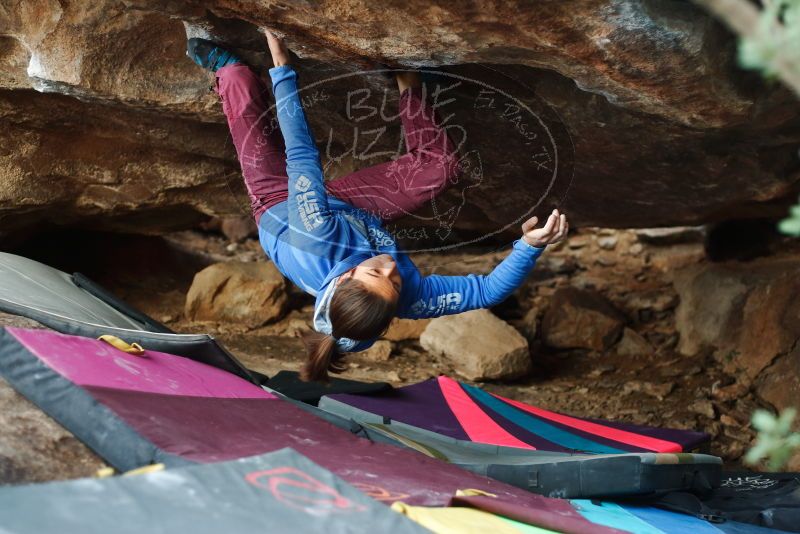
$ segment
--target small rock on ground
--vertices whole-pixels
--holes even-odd
[[[287,286],[286,280],[271,262],[246,262],[232,261],[211,265],[196,274],[186,297],[185,314],[188,319],[200,321],[224,321],[243,324],[250,328],[255,328],[280,318],[285,314],[288,303]]]
[[[711,419],[715,418],[715,412],[713,404],[709,400],[705,399],[701,399],[696,401],[689,406],[689,409],[694,412]]]
[[[622,337],[615,347],[616,352],[621,356],[627,356],[631,357],[640,356],[649,356],[653,354],[653,348],[645,338],[632,329],[626,327],[623,331]]]
[[[545,314],[542,324],[543,341],[548,345],[557,348],[581,348],[601,351],[609,348],[618,340],[624,325],[624,318],[604,297],[592,291],[569,287],[559,289],[554,293],[548,310]]]
[[[360,357],[366,360],[380,362],[384,362],[389,360],[391,356],[393,348],[392,342],[387,340],[378,340],[368,349],[359,353]]]
[[[623,386],[622,394],[629,394],[633,392],[640,392],[662,400],[674,390],[677,384],[671,382],[661,383],[656,384],[656,383],[641,381],[630,381]]]
[[[423,333],[420,339],[422,346],[431,353],[442,355],[450,361],[456,372],[470,380],[496,380],[517,378],[530,373],[531,363],[527,340],[511,326],[500,319],[486,309],[470,311],[456,315],[443,316],[432,320]]]
[[[430,319],[420,319],[416,320],[412,319],[394,318],[387,331],[382,337],[387,340],[392,341],[417,340],[430,322]]]

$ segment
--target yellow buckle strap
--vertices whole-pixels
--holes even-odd
[[[106,334],[100,336],[98,339],[110,345],[119,350],[129,354],[140,356],[144,355],[145,350],[137,343],[129,344],[123,340],[113,335]]]
[[[146,465],[120,474],[123,476],[132,476],[156,472],[164,470],[166,466],[162,463]],[[112,467],[108,466],[98,470],[94,476],[97,478],[106,478],[111,477],[117,474],[117,471]]]

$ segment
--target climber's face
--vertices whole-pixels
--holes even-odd
[[[385,254],[381,254],[364,261],[343,275],[342,274],[341,280],[351,277],[361,282],[371,291],[379,295],[388,300],[398,300],[402,284],[402,280],[397,265],[392,256]]]

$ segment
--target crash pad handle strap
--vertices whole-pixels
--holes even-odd
[[[125,353],[140,356],[144,355],[145,351],[138,343],[134,343],[130,344],[119,338],[113,335],[107,334],[101,336],[97,339],[104,342]]]
[[[150,464],[121,473],[122,476],[132,476],[151,473],[165,470],[165,464],[161,463],[157,463],[155,464]],[[117,474],[117,471],[112,467],[107,466],[98,470],[95,474],[95,478],[108,478]]]
[[[675,491],[667,493],[661,496],[655,501],[652,504],[660,508],[697,517],[711,523],[722,523],[726,522],[726,518],[721,511],[712,508],[705,504],[697,495],[691,493]]]

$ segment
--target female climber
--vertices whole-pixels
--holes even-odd
[[[380,224],[410,213],[444,190],[458,175],[458,156],[454,145],[439,124],[432,108],[425,102],[418,73],[402,72],[395,74],[400,91],[400,114],[407,152],[396,160],[363,169],[325,184],[319,154],[308,125],[298,91],[297,78],[284,42],[269,31],[265,31],[274,66],[270,71],[279,129],[267,105],[267,88],[248,66],[230,51],[212,41],[195,38],[189,40],[186,53],[199,65],[216,73],[216,83],[245,180],[262,247],[282,274],[316,298],[312,332],[305,337],[308,354],[301,376],[304,380],[327,381],[329,372],[338,373],[344,371],[343,354],[367,349],[388,327],[393,317],[428,318],[496,305],[512,293],[526,278],[545,246],[563,240],[569,228],[565,216],[554,209],[542,228],[534,228],[539,220],[534,216],[522,225],[522,237],[514,242],[511,253],[488,275],[448,276],[423,276]],[[408,183],[408,169],[414,169],[412,184]]]

